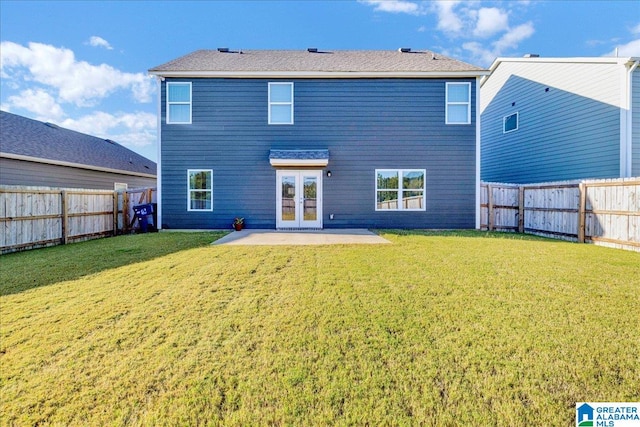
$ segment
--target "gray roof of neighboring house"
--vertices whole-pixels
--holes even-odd
[[[221,52],[217,50],[199,50],[148,70],[153,74],[164,75],[176,72],[214,73],[218,72],[239,73],[279,72],[284,73],[307,73],[311,72],[326,73],[427,73],[431,72],[452,73],[465,72],[480,75],[487,74],[485,69],[426,50],[409,52],[373,50],[366,51],[344,50],[310,52],[306,50],[249,50]]]
[[[156,175],[156,163],[136,153],[113,141],[107,140],[31,119],[0,110],[0,153],[83,165],[129,172]]]

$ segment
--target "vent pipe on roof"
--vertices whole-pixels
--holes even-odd
[[[59,129],[59,126],[53,123],[47,122],[46,121],[45,125],[51,128],[55,129]]]
[[[399,47],[399,52],[406,53],[407,53],[411,52],[411,48],[405,47],[401,47],[400,49]]]
[[[220,47],[216,50],[218,50],[218,52],[226,53],[229,52],[229,48],[225,47]]]
[[[306,50],[310,53],[316,53],[318,52],[318,48],[311,47]]]

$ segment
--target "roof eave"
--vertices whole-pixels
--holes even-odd
[[[626,64],[633,61],[638,58],[630,57],[518,57],[514,58],[504,57],[500,57],[495,59],[489,68],[490,73],[501,63],[506,62],[518,62],[541,63],[591,63]]]
[[[371,72],[367,71],[359,72],[355,72],[311,71],[240,71],[236,72],[222,71],[171,71],[149,70],[149,74],[159,77],[170,78],[344,78],[436,78],[460,78],[469,77],[473,78],[488,75],[490,70],[445,71],[439,71]]]
[[[513,58],[507,57],[497,57],[489,68],[488,72],[482,80],[480,86],[482,87],[491,75],[500,64],[505,63],[561,63],[584,64],[590,63],[595,64],[614,64],[625,65],[627,66],[639,59],[635,57],[517,57]]]
[[[35,157],[4,152],[0,152],[0,158],[4,158],[16,160],[29,161],[39,163],[61,166],[71,167],[96,171],[112,173],[156,179],[157,178],[156,174],[147,173],[132,171],[109,168],[97,166],[50,159]]]

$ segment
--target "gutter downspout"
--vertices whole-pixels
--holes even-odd
[[[624,167],[621,171],[621,177],[632,177],[633,153],[633,116],[632,118],[633,110],[633,74],[640,63],[640,60],[636,60],[627,72],[628,74],[627,82],[628,86],[627,88],[626,123],[625,138],[624,145],[620,149],[624,151],[621,155],[621,164],[624,159]]]
[[[162,230],[162,170],[161,129],[162,115],[161,117],[162,107],[162,98],[161,94],[162,90],[162,82],[164,78],[160,76],[156,76],[156,79],[158,91],[157,118],[157,181],[156,185],[157,191],[156,195],[157,201],[157,224],[155,224],[158,230]]]

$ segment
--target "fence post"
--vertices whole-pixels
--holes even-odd
[[[123,233],[127,233],[129,229],[128,225],[129,221],[128,219],[129,215],[129,210],[128,191],[126,190],[122,192],[123,198],[123,212],[122,216],[123,226]]]
[[[113,195],[113,236],[117,236],[118,228],[118,210],[119,196],[119,192],[114,190]]]
[[[487,184],[487,189],[488,211],[488,231],[493,231],[494,227],[494,223],[495,219],[494,216],[493,195],[492,186],[489,184]]]
[[[518,232],[520,233],[524,233],[524,216],[525,212],[524,207],[524,196],[525,190],[524,186],[519,186],[518,199]]]
[[[579,196],[578,219],[578,243],[585,243],[585,236],[586,214],[586,188],[587,188],[585,183],[579,183]]]
[[[62,233],[61,239],[63,245],[67,244],[68,240],[68,195],[66,190],[61,190],[61,212],[62,216],[61,227],[61,235]]]

